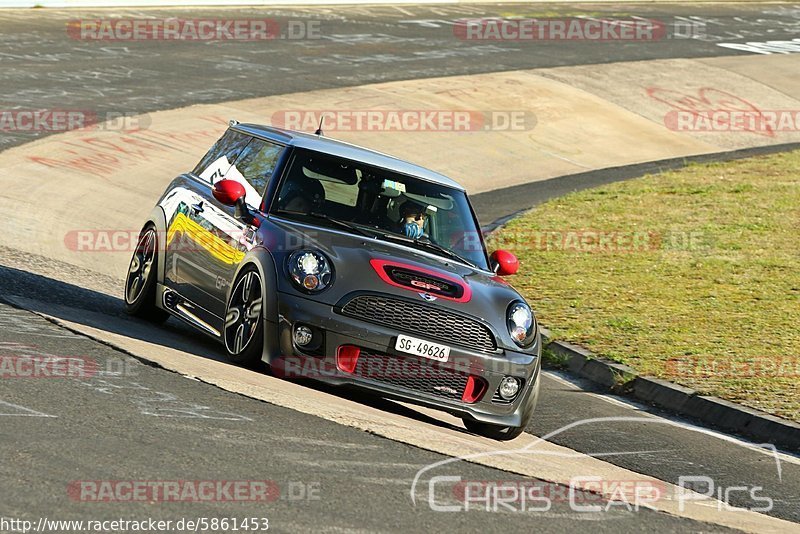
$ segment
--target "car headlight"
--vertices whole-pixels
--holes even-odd
[[[325,255],[318,251],[312,250],[298,250],[291,254],[288,261],[288,271],[291,279],[296,287],[303,292],[316,293],[323,291],[332,283],[333,277],[332,265]]]
[[[533,342],[536,334],[537,326],[535,318],[529,306],[523,302],[518,301],[511,304],[508,309],[507,316],[507,324],[510,335],[516,344],[521,347],[525,347],[530,346]]]

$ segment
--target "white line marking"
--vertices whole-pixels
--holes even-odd
[[[0,406],[6,406],[15,410],[18,412],[24,412],[22,413],[6,413],[0,412],[0,416],[22,416],[35,417],[56,418],[57,416],[50,415],[40,412],[21,406],[10,403],[0,400]]]
[[[800,466],[800,456],[792,453],[777,450],[773,445],[761,444],[690,423],[684,420],[679,416],[670,417],[651,413],[652,407],[638,402],[613,395],[585,392],[596,399],[621,407],[630,409],[643,416],[655,419],[662,419],[670,421],[672,425],[687,430],[697,432],[743,447],[751,451],[785,461]],[[569,378],[551,371],[547,371],[543,373],[563,384],[576,389],[580,389]]]
[[[394,9],[398,11],[407,16],[414,16],[414,14],[410,11],[399,6],[390,6]]]
[[[563,377],[555,372],[551,371],[543,371],[543,374],[548,376],[556,381],[569,388],[575,390],[580,390],[581,388],[577,385]]]

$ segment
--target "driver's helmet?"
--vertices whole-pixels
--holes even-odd
[[[294,177],[288,180],[281,190],[278,201],[279,207],[290,211],[311,212],[319,211],[324,206],[325,196],[325,192],[321,183],[317,180],[304,176],[299,177]]]

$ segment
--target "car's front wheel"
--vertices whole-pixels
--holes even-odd
[[[506,441],[514,439],[520,435],[524,430],[526,426],[516,427],[507,427],[490,424],[477,421],[464,417],[463,422],[468,431],[492,439],[500,441]]]
[[[262,310],[263,296],[263,285],[258,270],[251,266],[244,269],[237,278],[229,297],[226,309],[224,329],[224,339],[229,361],[241,365],[252,367],[257,365],[261,360],[263,345],[263,314]]]
[[[169,317],[169,313],[156,306],[156,274],[158,262],[158,243],[156,231],[152,225],[148,225],[142,230],[130,263],[125,286],[125,307],[127,313],[159,324]]]

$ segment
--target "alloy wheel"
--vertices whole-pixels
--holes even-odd
[[[128,304],[134,304],[141,296],[153,265],[156,252],[156,241],[155,232],[152,228],[143,233],[140,238],[130,264],[126,285],[125,297]]]
[[[261,316],[262,298],[262,286],[260,278],[256,271],[248,271],[237,282],[231,294],[225,320],[225,343],[228,350],[231,354],[240,354],[248,347],[258,327],[258,322]]]

